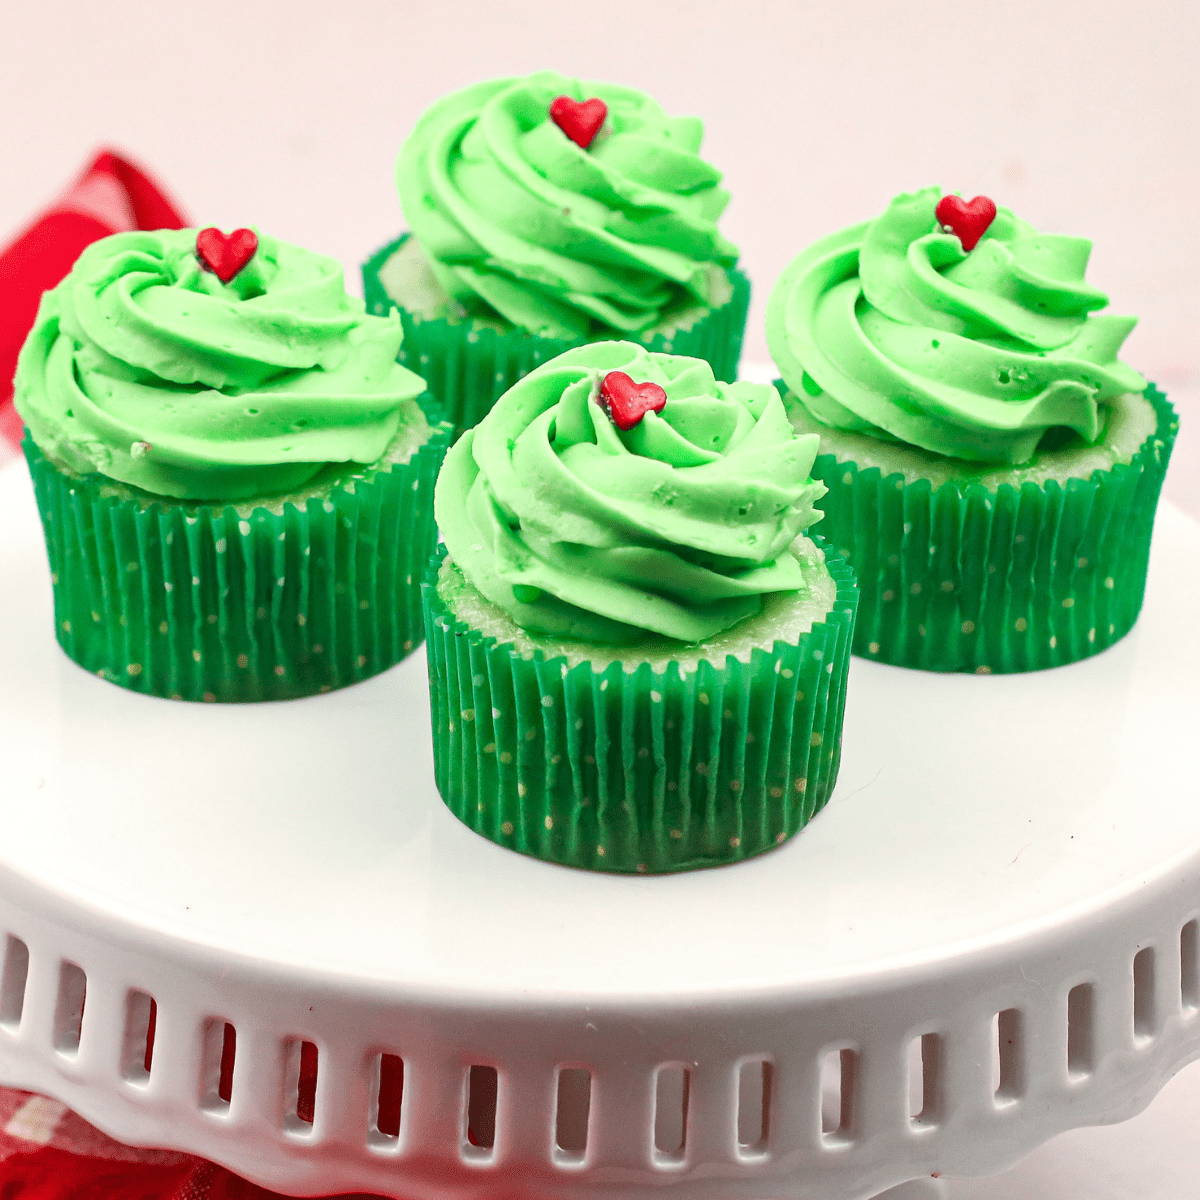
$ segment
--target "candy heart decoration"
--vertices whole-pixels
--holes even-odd
[[[666,392],[658,385],[650,382],[637,384],[626,373],[614,371],[607,373],[602,382],[598,399],[607,407],[614,424],[623,431],[629,431],[641,421],[646,412],[660,412],[667,402]]]
[[[974,248],[993,221],[998,209],[990,198],[980,195],[968,202],[956,195],[946,195],[938,203],[935,213],[939,225],[958,236],[964,251],[969,252]]]
[[[196,252],[202,266],[216,275],[223,284],[228,284],[249,261],[258,249],[258,239],[253,230],[241,227],[227,236],[215,227],[208,227],[198,232],[196,240]]]
[[[559,96],[550,104],[549,116],[569,138],[582,148],[587,149],[595,138],[606,118],[608,110],[605,102],[597,97],[578,102],[566,96]]]

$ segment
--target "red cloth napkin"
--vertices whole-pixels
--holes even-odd
[[[42,292],[56,285],[67,273],[80,253],[89,243],[112,233],[137,229],[182,228],[187,222],[159,185],[130,161],[110,150],[101,150],[69,189],[0,253],[0,464],[11,457],[22,436],[22,425],[11,404],[11,386],[18,353],[33,322]]]
[[[0,1086],[0,1200],[279,1200],[279,1194],[259,1187],[208,1161],[179,1152],[129,1147],[106,1136],[56,1100]],[[64,278],[81,251],[93,240],[126,230],[184,227],[186,220],[153,179],[117,153],[101,150],[73,185],[0,253],[0,466],[17,455],[23,427],[12,406],[12,380],[18,352],[34,320],[41,294]],[[306,1062],[301,1063],[301,1094],[311,1100],[316,1074],[305,1088]]]
[[[54,1099],[18,1090],[0,1088],[0,1200],[143,1200],[282,1200],[280,1194],[261,1188],[208,1161],[180,1152],[129,1147],[108,1137]],[[344,1197],[340,1200],[371,1200],[367,1197]]]

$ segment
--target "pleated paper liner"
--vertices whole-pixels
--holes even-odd
[[[405,657],[424,637],[419,584],[437,539],[432,512],[433,485],[451,433],[445,422],[405,461],[388,462],[337,476],[307,499],[271,506],[172,503],[99,475],[70,475],[47,460],[27,434],[24,444],[44,529],[53,586],[56,636],[65,653],[83,668],[130,690],[184,701],[277,701],[332,690],[375,675]]]
[[[1152,385],[1144,394],[1153,407],[1158,426],[1130,461],[1082,478],[1000,485],[994,492],[979,484],[948,481],[933,489],[929,480],[912,481],[827,454],[818,456],[813,472],[830,490],[817,504],[824,510],[821,532],[854,567],[861,593],[853,652],[880,662],[921,669],[985,674],[1032,671],[1067,664],[1100,652],[1123,638],[1137,620],[1144,592],[1154,514],[1178,424],[1173,407]]]
[[[454,322],[439,318],[423,318],[406,310],[388,295],[379,272],[410,235],[405,234],[376,253],[363,266],[364,295],[368,312],[382,316],[399,306],[404,333],[399,362],[421,375],[459,432],[476,424],[490,409],[497,398],[528,372],[587,339],[557,339],[537,336],[520,329],[501,330],[488,323],[472,319]],[[708,360],[718,381],[736,381],[750,296],[750,282],[736,267],[727,273],[734,292],[729,301],[686,329],[676,329],[668,336],[659,333],[630,336],[627,340],[641,340],[650,350]]]
[[[857,594],[851,569],[826,549],[826,562],[836,590],[832,609],[793,645],[776,640],[772,652],[756,648],[745,662],[731,655],[683,672],[675,661],[656,671],[647,661],[628,671],[620,660],[601,669],[586,661],[569,666],[566,657],[523,657],[511,643],[500,643],[456,619],[437,591],[437,573],[444,554],[442,546],[424,585],[436,783],[447,806],[469,828],[501,845],[549,862],[610,872],[664,873],[737,862],[775,847],[800,830],[827,802],[837,776],[846,679]]]

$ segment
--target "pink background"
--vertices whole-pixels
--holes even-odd
[[[13,229],[37,210],[99,142],[121,146],[162,175],[195,220],[228,228],[250,223],[343,260],[353,289],[360,261],[403,227],[391,173],[403,134],[434,97],[482,78],[544,68],[644,87],[671,113],[700,115],[707,124],[706,156],[723,169],[733,198],[723,223],[756,287],[745,358],[767,359],[761,316],[770,285],[789,258],[815,237],[878,212],[894,193],[933,183],[1004,202],[1041,229],[1087,236],[1096,242],[1089,279],[1109,292],[1113,310],[1140,316],[1125,357],[1189,408],[1197,380],[1200,256],[1195,197],[1200,187],[1200,7],[1192,0],[1096,3],[1085,0],[1018,0],[984,5],[965,0],[854,0],[822,4],[713,0],[505,1],[354,0],[344,4],[238,2],[42,0],[4,6],[3,36],[0,231]],[[1169,491],[1200,515],[1200,458],[1184,435],[1189,480],[1173,470]]]
[[[1086,235],[1096,242],[1088,279],[1110,293],[1113,311],[1141,317],[1124,357],[1170,393],[1185,421],[1166,493],[1200,518],[1200,202],[1200,6],[1193,0],[1140,4],[1078,0],[766,2],[721,0],[606,0],[602,3],[369,0],[317,3],[38,0],[4,5],[0,28],[5,64],[0,74],[0,242],[12,234],[62,189],[99,143],[127,150],[166,182],[195,221],[229,228],[250,223],[344,261],[350,290],[359,290],[358,263],[403,228],[391,174],[400,141],[419,113],[440,94],[483,78],[544,68],[643,87],[671,113],[700,115],[707,124],[706,156],[724,170],[733,198],[722,227],[739,246],[756,290],[744,357],[765,363],[762,312],[772,281],[790,258],[814,237],[877,213],[894,193],[930,184],[991,196],[1046,231]],[[1038,1196],[1058,1200],[1190,1195],[1200,1166],[1194,1131],[1200,1115],[1200,1072],[1181,1075],[1145,1117],[1116,1129],[1068,1134],[1005,1178],[952,1185],[951,1197],[974,1200]]]

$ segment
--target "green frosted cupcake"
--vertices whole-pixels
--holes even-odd
[[[982,196],[968,203],[934,188],[896,198],[881,216],[817,241],[792,262],[775,285],[768,304],[767,335],[796,431],[821,436],[814,474],[827,485],[822,532],[854,567],[861,591],[854,650],[877,661],[941,671],[1014,672],[1057,666],[1097,653],[1128,633],[1141,607],[1155,509],[1178,422],[1166,399],[1116,356],[1135,319],[1096,313],[1108,298],[1083,279],[1091,244],[1084,239],[1043,234]]]
[[[716,381],[707,363],[613,341],[572,349],[524,378],[450,451],[438,480],[435,505],[448,553],[437,557],[424,588],[436,781],[446,805],[471,828],[504,846],[550,861],[606,871],[663,873],[736,861],[770,849],[798,831],[828,800],[836,775],[856,590],[848,567],[803,531],[818,517],[811,504],[824,490],[808,477],[818,439],[796,437],[773,388]]]
[[[402,332],[397,318],[366,316],[361,302],[346,295],[336,262],[245,229],[225,238],[213,229],[115,234],[88,247],[65,280],[45,295],[18,364],[15,403],[27,426],[25,446],[44,528],[54,591],[56,635],[62,648],[83,668],[132,690],[179,699],[218,701],[282,699],[338,688],[394,665],[422,639],[419,577],[435,542],[431,496],[450,426],[430,423],[418,402],[424,383],[395,361]]]
[[[402,362],[420,372],[459,429],[471,427],[518,378],[576,344],[611,338],[638,339],[651,350],[705,358],[719,380],[735,380],[749,299],[749,282],[735,267],[738,251],[715,226],[728,201],[719,172],[698,156],[704,128],[698,118],[669,118],[647,94],[626,87],[576,81],[548,71],[521,78],[487,81],[442,98],[424,114],[402,147],[396,170],[400,202],[412,233],[385,247],[363,266],[367,307],[380,314],[399,307],[405,332]]]

